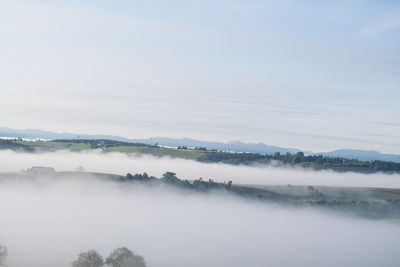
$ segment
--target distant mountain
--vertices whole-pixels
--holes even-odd
[[[32,138],[36,138],[51,139],[58,138],[58,136],[64,136],[61,138],[75,138],[76,136],[77,135],[67,134],[60,134],[48,131],[46,131],[38,129],[13,129],[4,127],[0,127],[0,137],[11,137]]]
[[[331,152],[321,153],[317,153],[317,155],[320,155],[332,157],[340,157],[352,159],[357,159],[361,161],[379,160],[386,161],[400,162],[400,155],[392,154],[384,154],[377,151],[366,151],[362,150],[344,149],[339,149],[341,150],[336,150]]]
[[[303,152],[307,155],[321,155],[331,157],[341,157],[351,159],[357,159],[361,161],[379,160],[386,161],[400,162],[400,155],[392,154],[384,154],[377,151],[356,150],[350,149],[342,149],[329,152],[316,153],[308,151],[304,151],[293,148],[287,148],[267,145],[262,143],[246,143],[239,141],[231,141],[227,143],[202,141],[185,138],[177,139],[158,137],[154,138],[148,139],[137,139],[132,141],[140,143],[153,144],[157,143],[161,145],[176,147],[180,146],[195,147],[205,147],[209,149],[213,149],[237,152],[248,152],[264,154],[273,154],[277,152],[282,154],[287,153],[292,153]]]
[[[109,139],[119,141],[128,142],[132,142],[130,139],[118,136],[108,135],[90,135],[86,134],[64,133],[58,133],[36,129],[13,129],[4,127],[0,127],[0,137],[11,137],[32,138],[55,139],[75,139],[79,136],[80,139]]]
[[[272,154],[276,152],[285,153],[296,153],[302,151],[294,148],[286,148],[274,146],[267,145],[262,143],[244,143],[240,141],[231,141],[227,143],[202,141],[191,139],[186,138],[176,139],[160,137],[148,139],[136,139],[133,141],[140,143],[153,144],[157,143],[161,145],[176,147],[182,146],[193,147],[205,147],[208,149],[214,149],[227,151],[240,152],[248,152],[266,154]]]
[[[55,139],[75,139],[79,136],[80,139],[108,139],[126,142],[132,142],[148,144],[153,144],[157,143],[160,145],[175,147],[181,146],[194,147],[205,147],[209,149],[213,149],[238,152],[248,152],[266,154],[272,154],[276,152],[285,153],[296,153],[301,151],[299,149],[289,148],[285,148],[274,146],[270,146],[262,143],[254,144],[245,143],[238,141],[232,141],[227,143],[202,141],[185,138],[178,139],[159,137],[144,139],[129,139],[121,136],[105,135],[93,135],[69,133],[58,133],[36,129],[13,129],[4,127],[0,127],[0,137],[11,137],[32,138]]]
[[[0,127],[0,137],[40,138],[47,139],[75,139],[79,136],[80,139],[107,139],[125,142],[131,142],[149,144],[153,145],[157,143],[160,145],[175,147],[181,146],[192,147],[205,147],[208,149],[213,149],[237,152],[248,152],[264,154],[272,154],[276,152],[283,153],[294,153],[301,152],[301,150],[294,148],[287,148],[267,145],[262,143],[246,143],[239,141],[231,141],[226,143],[220,142],[210,142],[184,138],[178,139],[159,137],[144,139],[131,139],[119,136],[109,135],[95,135],[68,133],[58,133],[36,129],[13,129],[4,127]],[[379,160],[386,161],[400,162],[400,155],[394,154],[384,154],[377,151],[371,151],[347,149],[334,150],[336,151],[317,153],[306,151],[302,151],[308,155],[313,154],[334,157],[340,157],[352,159],[357,159],[361,161]]]

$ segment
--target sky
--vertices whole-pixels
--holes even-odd
[[[377,150],[388,153],[400,153],[400,10],[400,1],[150,1],[40,1],[22,1],[0,0],[0,126],[16,128],[38,128],[59,132],[119,135],[132,138],[165,137],[185,137],[213,141],[238,140],[304,149],[317,152],[343,148]]]

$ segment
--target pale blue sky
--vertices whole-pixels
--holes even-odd
[[[235,139],[320,151],[342,148],[372,149],[400,154],[400,1],[392,1],[16,1],[0,0],[0,97],[1,126],[20,128],[39,128],[61,132],[75,132],[113,134],[136,138],[156,136],[181,137],[226,141]]]

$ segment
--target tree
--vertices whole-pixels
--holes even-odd
[[[163,174],[162,180],[167,183],[173,184],[175,183],[179,183],[180,181],[177,177],[175,173],[171,172],[167,172]]]
[[[8,254],[8,251],[6,247],[0,245],[0,266],[5,266],[5,261]]]
[[[97,251],[93,250],[89,250],[89,251],[81,253],[78,255],[78,259],[73,262],[72,265],[74,267],[100,267],[104,266],[104,262],[103,258]]]
[[[135,254],[127,248],[125,247],[121,247],[123,248],[118,248],[113,250],[113,251],[106,260],[105,263],[113,267],[146,267],[146,265],[143,257]]]

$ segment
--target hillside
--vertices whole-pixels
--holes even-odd
[[[329,211],[342,213],[353,216],[358,216],[373,219],[400,220],[400,189],[372,188],[360,188],[316,186],[311,185],[307,186],[295,186],[291,185],[283,186],[250,185],[232,184],[231,180],[223,183],[214,182],[212,179],[204,180],[201,178],[194,180],[186,180],[178,178],[176,174],[172,172],[165,172],[162,177],[149,176],[145,173],[141,174],[128,174],[124,176],[120,175],[104,173],[80,172],[65,171],[63,172],[55,172],[52,170],[48,173],[43,172],[37,173],[31,170],[27,170],[17,173],[0,173],[0,181],[19,179],[28,179],[32,181],[45,177],[49,178],[66,179],[80,177],[80,179],[100,179],[113,181],[119,183],[128,183],[132,185],[140,185],[152,187],[157,186],[166,186],[173,187],[191,194],[195,193],[204,194],[202,193],[226,194],[265,203],[273,203],[290,207],[305,208],[319,208]]]
[[[348,172],[371,173],[379,172],[392,173],[400,173],[400,163],[385,161],[368,161],[350,160],[345,158],[335,157],[327,157],[320,155],[306,155],[300,151],[294,154],[287,153],[285,154],[276,153],[272,155],[266,154],[227,152],[215,150],[210,150],[200,147],[193,148],[181,147],[177,148],[161,147],[157,145],[153,145],[138,143],[123,142],[112,140],[102,139],[98,140],[72,139],[64,139],[49,141],[26,141],[19,139],[13,140],[0,140],[0,149],[9,149],[17,151],[34,152],[55,151],[65,149],[75,152],[86,150],[99,150],[104,153],[113,152],[144,154],[148,154],[159,157],[166,156],[173,158],[181,158],[190,160],[194,160],[205,163],[219,163],[235,165],[249,165],[247,166],[272,164],[276,166],[292,166],[301,167],[306,169],[321,170],[331,170],[339,172]]]

